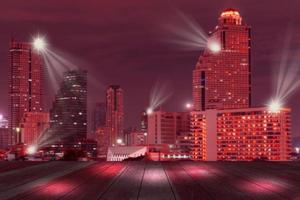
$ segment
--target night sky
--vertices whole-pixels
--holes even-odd
[[[280,62],[283,49],[289,51],[291,55],[296,55],[300,50],[300,0],[253,0],[249,1],[233,0],[175,0],[171,1],[163,0],[144,1],[140,0],[109,0],[105,1],[99,0],[92,1],[56,0],[47,1],[33,0],[2,0],[0,6],[0,67],[0,112],[8,115],[8,55],[9,41],[12,36],[21,41],[29,41],[36,33],[45,34],[50,45],[72,56],[72,61],[89,72],[89,86],[88,101],[90,110],[95,102],[105,101],[105,88],[111,84],[120,84],[125,92],[125,127],[137,126],[140,119],[140,112],[148,106],[150,90],[157,81],[169,85],[169,92],[173,94],[166,103],[165,108],[171,111],[179,111],[184,110],[184,104],[192,99],[192,71],[201,52],[200,50],[188,51],[170,44],[166,40],[173,37],[172,33],[166,31],[163,27],[169,24],[184,26],[177,17],[179,11],[196,20],[206,33],[213,29],[222,10],[231,7],[238,9],[246,23],[252,27],[252,61],[253,105],[262,106],[266,104],[272,95],[275,88],[274,79],[274,74]],[[299,104],[300,92],[295,92],[285,104],[293,109],[293,135],[300,136],[299,127],[300,108]],[[45,101],[49,108],[54,95],[48,92]],[[291,36],[291,43],[287,46],[284,41],[287,36]],[[300,68],[300,52],[297,59]]]

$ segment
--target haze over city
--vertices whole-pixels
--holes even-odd
[[[300,139],[299,125],[300,109],[298,100],[300,96],[300,22],[299,1],[259,0],[244,1],[236,0],[192,0],[116,1],[72,1],[68,0],[40,1],[36,0],[22,1],[13,0],[2,2],[0,10],[0,92],[0,200],[7,200],[69,200],[129,199],[158,200],[214,200],[218,199],[273,200],[300,200]]]
[[[141,111],[149,106],[149,93],[157,81],[168,85],[172,94],[164,106],[167,110],[183,111],[185,103],[192,101],[192,92],[191,81],[192,71],[201,52],[201,49],[191,51],[183,50],[180,46],[170,43],[169,39],[176,38],[173,33],[164,28],[166,24],[180,27],[177,29],[185,29],[185,23],[178,11],[195,20],[205,33],[212,29],[217,21],[218,14],[226,7],[234,7],[242,13],[243,18],[252,28],[252,97],[253,105],[262,106],[268,102],[274,90],[273,75],[281,60],[283,53],[286,49],[290,52],[290,57],[299,61],[298,57],[294,58],[299,52],[300,34],[298,1],[292,0],[285,4],[276,0],[270,6],[269,1],[213,1],[177,1],[153,1],[149,2],[133,1],[127,2],[111,1],[107,2],[97,1],[70,3],[72,1],[54,1],[50,4],[38,1],[23,2],[17,1],[5,1],[1,2],[0,23],[3,28],[0,38],[1,45],[0,50],[1,59],[0,80],[1,78],[0,111],[8,116],[8,77],[8,54],[9,42],[12,36],[21,41],[29,41],[38,33],[45,36],[51,46],[69,55],[72,62],[84,69],[88,69],[89,82],[88,95],[89,109],[96,102],[105,101],[105,88],[111,84],[120,84],[124,90],[125,127],[138,126]],[[300,111],[298,106],[299,92],[295,92],[284,104],[293,108],[293,135],[298,137]],[[45,99],[48,109],[53,100],[54,91]],[[290,36],[290,44],[284,44]]]

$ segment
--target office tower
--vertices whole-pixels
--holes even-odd
[[[27,145],[39,145],[40,140],[43,136],[44,132],[49,128],[49,113],[45,112],[25,112],[24,114],[20,125],[21,129],[21,142]]]
[[[286,108],[282,108],[276,112],[269,111],[269,109],[264,107],[260,108],[248,108],[240,109],[218,110],[197,111],[191,112],[191,129],[193,133],[193,141],[191,154],[191,158],[195,160],[212,160],[247,161],[259,159],[264,159],[277,161],[284,160],[289,160],[291,151],[291,118],[290,114],[291,110]]]
[[[118,140],[120,144],[120,141],[124,139],[123,132],[124,115],[123,106],[123,97],[124,93],[122,88],[118,85],[112,85],[110,86],[109,86],[106,92],[106,126],[108,129],[109,139],[110,143],[109,141],[110,146],[118,145],[116,144]]]
[[[220,15],[218,25],[210,32],[206,49],[200,57],[193,72],[193,96],[194,110],[219,109],[247,108],[251,106],[251,56],[250,52],[251,42],[250,27],[242,22],[242,18],[239,13],[239,12],[233,9],[227,9]]]
[[[105,103],[96,103],[96,104],[93,111],[92,116],[92,129],[94,133],[96,132],[98,128],[103,127],[105,126],[106,120],[106,107]]]
[[[9,127],[11,136],[10,141],[10,145],[13,145],[19,142],[18,140],[19,136],[17,136],[21,120],[25,112],[37,112],[42,111],[42,88],[43,76],[42,61],[41,57],[32,47],[30,43],[21,42],[17,42],[12,40],[10,44],[9,55],[10,68],[9,69],[9,105],[10,115],[9,119],[10,123]]]
[[[70,145],[74,143],[79,142],[86,139],[87,133],[87,72],[83,70],[72,70],[64,73],[62,82],[53,102],[53,106],[50,112],[50,133],[52,136],[51,142],[55,144],[61,144]]]

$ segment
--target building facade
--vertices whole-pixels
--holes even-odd
[[[18,42],[12,40],[10,44],[9,55],[10,66],[9,71],[9,105],[10,115],[9,119],[10,123],[10,131],[11,135],[10,144],[11,145],[18,143],[17,131],[20,127],[20,125],[24,112],[37,112],[42,111],[42,88],[43,76],[42,61],[41,57],[37,51],[35,51],[30,43]]]
[[[109,145],[110,140],[109,135],[109,131],[107,127],[99,127],[96,131],[96,137],[97,145],[98,157],[105,158],[106,158]]]
[[[7,149],[9,148],[10,134],[10,128],[9,130],[8,126],[4,127],[0,127],[0,149]]]
[[[290,159],[290,154],[292,150],[291,145],[291,122],[290,109],[283,108],[276,112],[269,111],[268,108],[247,108],[245,109],[217,110],[197,111],[191,113],[192,147],[191,158],[195,160],[216,160],[239,161],[248,161],[260,159],[276,161],[284,161]]]
[[[110,146],[118,145],[117,144],[117,140],[120,139],[124,141],[123,128],[124,130],[124,107],[123,103],[124,93],[122,88],[118,85],[112,85],[110,86],[109,86],[106,92],[106,126],[108,129],[109,139],[110,143],[109,141]]]
[[[181,133],[185,132],[189,132],[190,128],[189,113],[187,112],[167,112],[160,110],[158,110],[148,115],[148,122],[147,143],[150,144],[164,144],[172,146],[170,147],[175,147],[176,142],[177,138]]]
[[[70,144],[77,143],[87,138],[87,72],[83,70],[72,70],[64,73],[63,80],[57,93],[54,100],[52,108],[50,111],[50,127],[49,134],[51,134],[51,140],[50,140],[52,144]]]
[[[21,129],[21,142],[27,145],[39,145],[40,139],[44,136],[43,134],[49,127],[49,113],[45,112],[26,112],[24,114],[20,125]]]
[[[239,12],[233,9],[228,9],[221,13],[218,24],[212,32],[211,30],[208,40],[208,44],[202,55],[200,56],[193,73],[193,98],[194,110],[201,111],[208,109],[222,109],[247,108],[251,106],[251,53],[250,55],[251,42],[250,27],[244,24],[240,15]]]

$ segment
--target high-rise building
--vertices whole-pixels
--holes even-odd
[[[215,110],[199,111],[191,112],[192,147],[191,158],[195,160],[227,160],[231,161],[240,160],[251,161],[249,160],[264,159],[277,161],[284,160],[289,160],[291,151],[291,122],[290,109],[283,108],[275,112],[267,110],[269,108],[245,108],[243,109]]]
[[[86,139],[87,135],[87,72],[83,70],[72,70],[64,73],[63,80],[53,102],[53,106],[50,112],[50,129],[49,133],[52,137],[51,142],[55,144],[72,144]]]
[[[106,120],[106,107],[105,103],[96,103],[96,104],[93,111],[92,116],[92,129],[94,133],[96,132],[98,128],[103,127],[105,126]]]
[[[43,134],[49,127],[49,113],[45,112],[25,112],[22,119],[20,127],[21,127],[21,142],[27,145],[39,145],[40,139],[42,136],[43,138]]]
[[[112,146],[117,145],[117,139],[124,140],[123,131],[124,116],[123,105],[123,89],[118,85],[112,85],[110,86],[109,86],[106,92],[106,126],[108,129],[109,139],[111,147]]]
[[[41,57],[38,52],[34,51],[30,43],[18,42],[12,40],[10,44],[9,55],[10,66],[9,73],[9,105],[10,115],[9,119],[10,123],[10,135],[11,133],[10,145],[13,145],[21,141],[17,141],[17,133],[20,127],[20,123],[25,112],[38,112],[42,110],[42,88],[43,76],[42,61]]]
[[[218,24],[212,32],[211,30],[208,40],[208,45],[199,59],[193,72],[193,96],[194,110],[219,109],[248,108],[251,104],[251,56],[250,52],[251,42],[250,27],[243,23],[239,12],[233,9],[227,9],[221,13]]]

